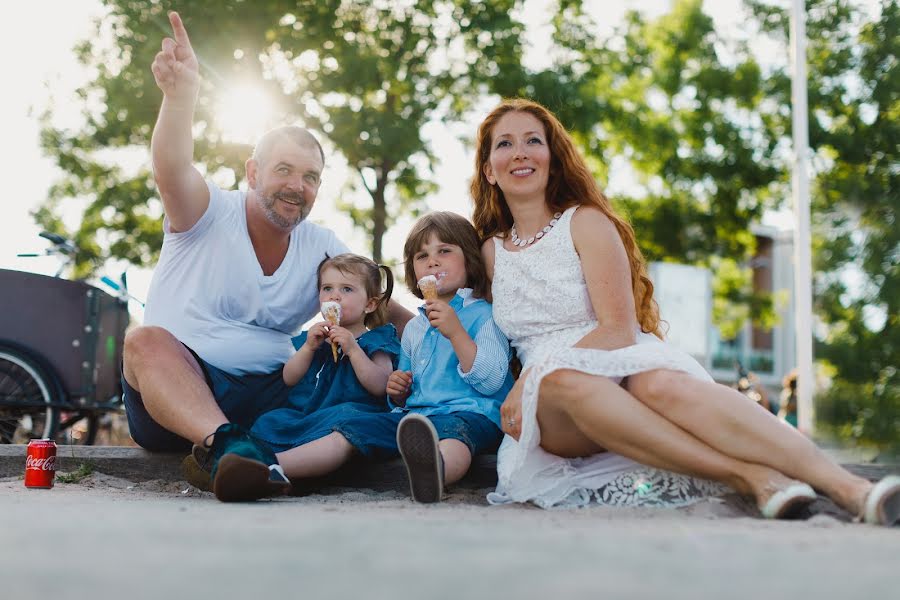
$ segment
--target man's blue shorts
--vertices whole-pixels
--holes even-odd
[[[290,388],[284,384],[281,369],[268,374],[235,375],[227,373],[203,360],[192,350],[188,348],[203,370],[206,382],[220,408],[228,420],[249,429],[260,415],[286,404]],[[192,443],[159,425],[147,412],[140,393],[128,384],[122,374],[123,397],[131,436],[136,443],[147,450],[160,452],[190,450]]]

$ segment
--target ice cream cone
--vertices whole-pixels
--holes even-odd
[[[427,275],[418,280],[417,284],[425,300],[434,300],[438,298],[438,288],[437,290],[438,280],[434,275]]]
[[[330,326],[336,326],[340,324],[341,314],[341,307],[339,303],[332,301],[327,301],[321,304],[321,313]],[[338,348],[336,342],[331,342],[331,346],[334,360],[336,363],[338,360]]]

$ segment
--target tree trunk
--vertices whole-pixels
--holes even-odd
[[[386,209],[385,192],[388,175],[390,171],[387,164],[382,164],[381,168],[377,172],[376,188],[372,193],[373,204],[372,215],[372,257],[375,262],[381,264],[383,257],[383,237],[386,231]]]

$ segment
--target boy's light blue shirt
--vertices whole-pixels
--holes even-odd
[[[451,343],[435,328],[430,326],[423,306],[419,307],[419,314],[406,324],[402,338],[402,352],[397,369],[412,372],[412,390],[405,407],[398,407],[391,402],[395,412],[413,411],[425,415],[447,414],[455,412],[473,412],[485,415],[500,427],[500,406],[514,383],[508,368],[511,354],[508,340],[493,321],[491,305],[484,300],[473,297],[471,288],[461,288],[450,302],[462,325],[477,346],[477,353],[471,369],[467,372],[462,371]]]

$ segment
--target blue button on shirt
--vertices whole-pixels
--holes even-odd
[[[514,383],[509,371],[510,351],[508,340],[493,321],[491,304],[482,299],[473,297],[471,288],[459,289],[449,304],[455,311],[462,325],[478,347],[471,370],[463,372],[450,341],[428,323],[424,307],[419,307],[419,314],[406,325],[402,338],[402,353],[397,369],[412,372],[413,382],[411,393],[404,407],[395,407],[394,412],[411,411],[426,415],[447,414],[457,412],[473,412],[485,415],[500,426],[499,408]]]

